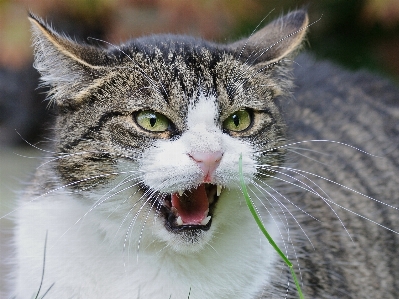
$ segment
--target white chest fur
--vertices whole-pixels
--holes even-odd
[[[19,298],[30,298],[38,291],[43,267],[43,255],[45,235],[48,231],[48,239],[44,279],[41,295],[54,283],[54,285],[46,297],[51,298],[144,298],[158,299],[172,298],[251,298],[269,281],[269,272],[275,260],[275,255],[270,246],[259,233],[243,202],[231,197],[229,202],[220,200],[220,206],[229,205],[237,209],[237,217],[220,226],[218,232],[205,248],[199,252],[184,254],[177,253],[162,242],[151,242],[152,235],[151,228],[145,226],[139,250],[137,250],[136,236],[125,246],[121,240],[126,232],[120,221],[112,217],[104,220],[101,213],[93,212],[86,215],[88,207],[67,195],[62,195],[52,199],[23,206],[19,212],[20,223],[16,241],[19,249],[18,263],[20,268],[17,289]],[[240,196],[239,192],[234,191],[225,193],[231,196]],[[275,236],[274,228],[271,223],[268,230]],[[140,230],[131,233],[140,234]]]

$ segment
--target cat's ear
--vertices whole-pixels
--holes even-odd
[[[302,43],[305,36],[308,25],[308,17],[305,10],[297,10],[277,19],[270,23],[260,30],[256,32],[246,39],[241,40],[232,44],[231,45],[240,56],[242,58],[248,63],[255,64],[272,64],[294,53]]]
[[[31,25],[32,34],[35,58],[34,66],[41,74],[42,85],[46,86],[50,86],[49,97],[60,105],[65,104],[73,98],[77,93],[85,88],[88,81],[86,78],[99,72],[103,68],[99,62],[104,58],[104,51],[98,48],[92,46],[79,44],[66,37],[61,35],[55,31],[40,18],[30,13],[29,18]]]

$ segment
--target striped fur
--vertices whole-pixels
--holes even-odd
[[[37,17],[31,15],[36,67],[42,75],[42,84],[50,86],[49,98],[58,111],[53,130],[52,156],[38,169],[34,181],[21,200],[17,214],[16,245],[17,249],[15,298],[32,297],[39,288],[42,268],[46,270],[38,298],[47,291],[45,298],[140,298],[144,299],[191,298],[298,298],[290,273],[261,235],[246,208],[239,186],[238,157],[243,156],[243,172],[253,200],[268,230],[293,262],[306,298],[397,298],[399,271],[398,247],[399,211],[396,206],[398,180],[398,89],[388,82],[365,73],[351,74],[329,64],[317,63],[305,55],[299,57],[292,73],[292,61],[302,42],[308,25],[305,11],[296,11],[273,22],[247,38],[228,45],[217,44],[187,36],[159,35],[132,40],[122,45],[99,48],[77,43],[57,33]],[[194,225],[174,226],[168,204],[172,205],[172,198],[182,190],[187,198],[205,183],[222,189],[215,205],[208,205],[212,221],[200,229]],[[166,130],[158,132],[145,129],[137,120],[137,114],[148,110],[159,113],[171,121]],[[207,182],[192,155],[199,153],[223,153],[212,177]],[[227,130],[223,123],[233,114],[245,108],[252,119],[248,127],[241,131]],[[45,265],[42,260],[45,233],[48,237]]]

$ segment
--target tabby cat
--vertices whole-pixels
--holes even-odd
[[[308,25],[307,13],[299,9],[272,22],[247,38],[231,44],[218,44],[187,36],[157,35],[135,39],[119,46],[108,44],[106,48],[78,43],[56,32],[38,17],[31,15],[36,68],[41,73],[43,84],[50,87],[48,99],[57,112],[50,149],[16,210],[14,291],[10,298],[138,298],[142,299],[265,298],[299,298],[289,270],[260,232],[246,205],[239,183],[238,160],[242,154],[244,176],[252,199],[268,231],[293,263],[305,298],[399,298],[399,213],[398,208],[399,164],[399,89],[390,83],[366,73],[349,73],[327,63],[316,63],[307,55],[294,58],[303,42]]]

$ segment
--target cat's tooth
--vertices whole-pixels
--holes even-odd
[[[184,194],[184,190],[179,190],[178,192],[179,196],[182,196]]]
[[[201,225],[207,225],[209,222],[211,218],[211,216],[208,216],[202,220]]]
[[[220,196],[222,190],[222,186],[221,185],[217,185],[217,194],[215,195]]]
[[[176,221],[177,225],[180,225],[178,226],[183,225],[183,222],[181,216],[178,216],[177,220]]]

